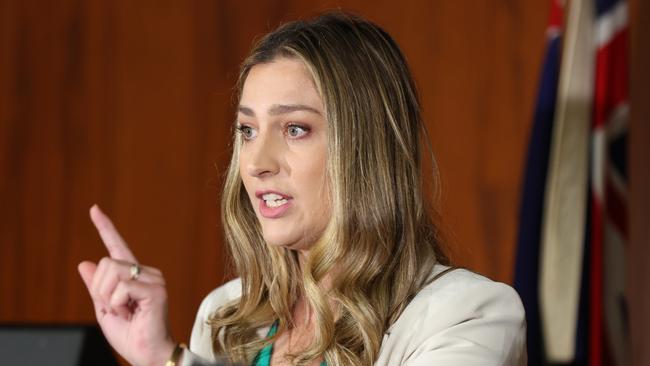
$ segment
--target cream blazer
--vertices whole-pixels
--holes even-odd
[[[385,333],[378,358],[374,365],[388,366],[403,365],[408,366],[443,365],[447,366],[498,365],[526,365],[525,326],[524,310],[518,294],[510,287],[464,269],[455,269],[438,278],[420,291],[393,325]],[[229,301],[241,296],[241,282],[236,279],[214,290],[205,298],[200,306],[192,332],[189,349],[184,352],[182,362],[184,366],[213,364],[220,359],[212,353],[211,332],[205,321],[213,311]],[[433,275],[440,273],[449,267],[436,264]],[[268,328],[257,330],[262,338],[269,332]]]

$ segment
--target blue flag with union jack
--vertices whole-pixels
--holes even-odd
[[[520,221],[514,285],[519,293],[526,310],[528,357],[530,366],[541,365],[543,360],[543,352],[539,304],[539,272],[540,240],[547,172],[557,94],[560,62],[563,9],[558,1],[552,1],[548,25],[546,30],[547,44],[531,135],[528,149],[520,214]]]
[[[628,3],[620,0],[575,0],[571,9],[590,10],[593,26],[592,66],[594,70],[592,99],[591,127],[584,130],[589,136],[589,161],[583,162],[589,167],[588,192],[589,196],[584,211],[586,215],[580,286],[574,290],[580,293],[575,327],[575,339],[571,344],[574,349],[570,360],[562,360],[563,365],[629,365],[629,336],[626,299],[624,293],[625,275],[625,244],[628,240],[627,217],[627,174],[628,68],[627,48],[628,30]],[[574,18],[565,15],[570,9],[564,9],[560,0],[551,0],[551,8],[547,32],[546,52],[527,157],[520,209],[520,220],[514,284],[521,297],[527,312],[529,365],[540,365],[557,362],[548,355],[543,330],[544,319],[540,309],[540,261],[544,232],[543,220],[549,180],[549,158],[553,144],[560,67],[570,45],[564,45],[564,53],[561,47],[562,25]]]

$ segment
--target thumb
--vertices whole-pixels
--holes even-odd
[[[88,291],[94,306],[96,314],[96,316],[99,322],[105,313],[102,306],[100,302],[96,300],[91,291],[92,281],[98,266],[94,263],[89,261],[83,261],[78,266],[78,270],[83,281]]]
[[[78,264],[78,271],[88,291],[90,291],[92,280],[94,276],[97,266],[95,263],[88,261],[84,261]]]

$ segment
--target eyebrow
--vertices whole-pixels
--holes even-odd
[[[276,104],[271,106],[268,111],[268,114],[274,116],[290,113],[298,111],[305,111],[313,113],[321,116],[321,112],[314,108],[306,105],[301,104],[297,104],[285,105]],[[239,104],[237,111],[247,116],[254,117],[256,113],[250,108]]]

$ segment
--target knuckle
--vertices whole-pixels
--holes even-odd
[[[124,290],[124,280],[118,279],[115,284],[113,291],[113,293],[118,293]]]
[[[103,257],[99,260],[98,265],[98,266],[105,267],[109,266],[111,262],[111,259],[108,257]]]
[[[152,293],[155,298],[161,301],[166,302],[167,298],[167,294],[165,286],[161,285],[156,285],[152,286]]]
[[[116,285],[114,290],[112,294],[111,295],[111,299],[113,299],[118,297],[122,294],[121,293],[125,291],[123,281],[119,281]]]
[[[120,305],[119,302],[119,298],[115,292],[110,298],[108,304],[112,307],[116,307]]]
[[[108,264],[107,264],[110,271],[115,271],[120,267],[120,263],[116,261],[117,260],[110,258]]]
[[[102,294],[99,295],[99,300],[103,303],[105,304],[109,302],[110,298],[111,297],[105,296]]]
[[[100,298],[105,299],[109,299],[111,295],[111,293],[108,288],[104,287],[100,289],[98,293]]]

